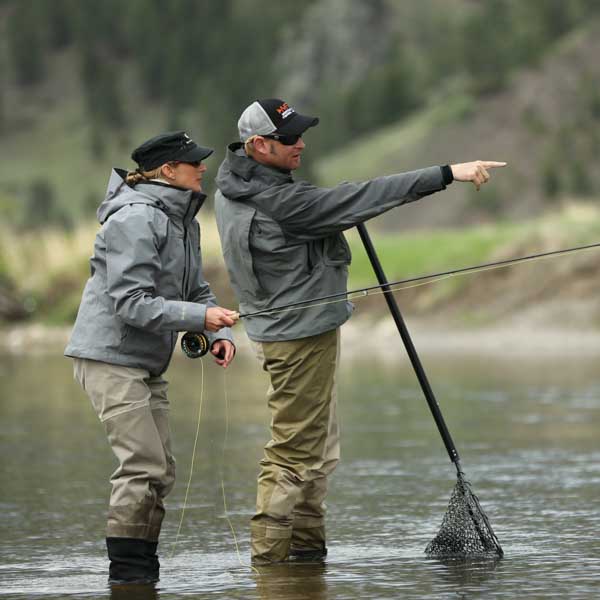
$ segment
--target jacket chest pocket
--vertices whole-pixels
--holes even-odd
[[[251,247],[251,238],[254,236],[262,237],[263,231],[256,221],[256,210],[244,207],[243,216],[237,223],[237,229],[234,235],[236,239],[236,244],[227,243],[224,249],[224,254],[232,263],[241,266],[233,274],[229,265],[231,278],[236,280],[240,288],[245,292],[258,298],[264,298],[266,293],[257,275],[255,266],[253,253]]]
[[[348,266],[351,262],[351,250],[342,232],[323,239],[322,241],[323,245],[322,247],[323,259],[324,264],[328,266]]]
[[[185,254],[185,240],[183,235],[175,234],[170,237],[168,242],[162,250],[161,255],[162,268],[161,271],[161,280],[158,287],[159,293],[170,299],[179,299],[182,295],[182,286],[184,278],[186,266]]]

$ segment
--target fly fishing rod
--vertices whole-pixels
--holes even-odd
[[[449,507],[439,532],[425,550],[427,554],[435,556],[455,556],[466,557],[483,554],[493,554],[502,558],[503,551],[493,530],[475,495],[470,491],[470,485],[465,479],[460,463],[459,455],[446,424],[400,311],[365,225],[361,223],[357,227],[361,239],[392,316],[402,340],[449,456],[456,468],[458,480],[451,498]]]
[[[518,257],[514,258],[491,262],[429,274],[379,284],[331,294],[281,305],[248,313],[239,313],[239,318],[246,318],[280,312],[290,309],[303,307],[310,308],[311,304],[358,294],[366,296],[372,291],[383,289],[384,285],[388,287],[403,285],[473,272],[505,267],[524,262],[596,248],[600,248],[600,242],[584,245]],[[395,291],[389,289],[387,293]]]
[[[386,287],[390,288],[385,292],[386,298],[388,294],[395,291],[392,287],[422,282],[469,273],[498,268],[502,268],[523,262],[531,261],[600,247],[600,242],[584,245],[491,262],[398,280],[386,283]],[[247,318],[305,308],[309,308],[316,303],[346,298],[359,293],[364,297],[368,296],[370,291],[383,290],[384,284],[379,284],[331,294],[285,304],[249,313],[238,313],[239,318]],[[183,337],[181,343],[182,349],[186,356],[193,358],[204,356],[209,350],[208,338],[202,332],[188,332]]]

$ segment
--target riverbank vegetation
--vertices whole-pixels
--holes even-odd
[[[389,280],[401,279],[479,264],[600,241],[600,208],[589,204],[569,204],[551,215],[519,223],[501,222],[482,226],[425,231],[393,233],[372,227],[373,238]],[[400,293],[403,303],[411,312],[423,315],[461,314],[465,324],[492,320],[509,306],[518,311],[528,311],[532,295],[536,290],[535,306],[551,302],[560,296],[572,303],[596,300],[600,283],[600,269],[596,250],[535,263],[450,279],[422,286],[412,287]],[[5,310],[4,321],[39,321],[49,324],[71,324],[75,317],[83,286],[89,274],[89,261],[97,225],[89,223],[68,231],[49,229],[34,233],[17,234],[4,229],[0,238],[0,293],[4,294],[5,307],[13,306],[12,312]],[[203,248],[206,273],[222,304],[237,306],[223,263],[213,214],[202,214]],[[347,235],[353,253],[349,289],[375,284],[375,278],[356,232],[351,229]],[[385,308],[376,296],[360,302],[360,309],[379,314]],[[547,284],[547,292],[539,291]]]

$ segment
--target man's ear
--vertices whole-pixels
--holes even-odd
[[[266,139],[262,137],[258,136],[253,139],[253,144],[255,151],[262,155],[268,155],[270,151],[268,144]]]

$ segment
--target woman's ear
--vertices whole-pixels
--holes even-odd
[[[160,171],[162,176],[167,179],[171,180],[175,179],[175,172],[173,167],[170,163],[166,163],[161,166],[161,170]]]

